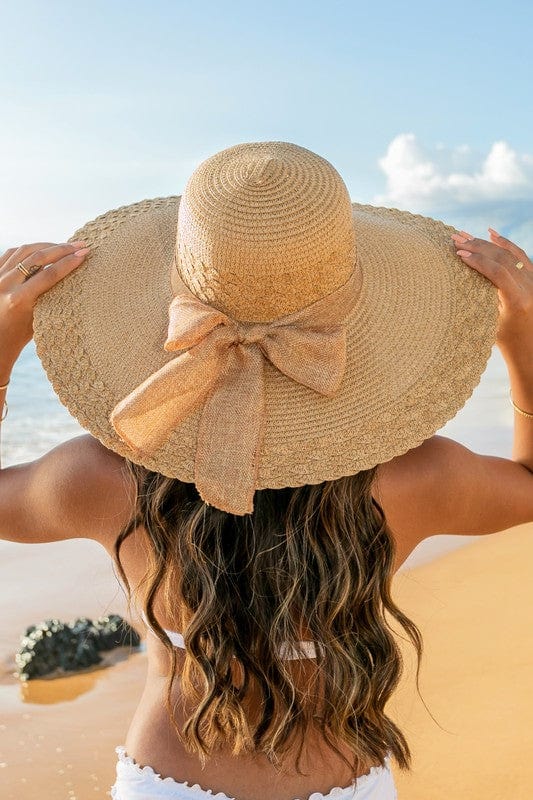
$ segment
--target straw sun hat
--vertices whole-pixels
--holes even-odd
[[[497,287],[458,258],[450,236],[456,229],[437,220],[399,210],[352,203],[342,178],[327,160],[295,143],[254,142],[235,145],[204,160],[191,175],[182,195],[145,200],[103,214],[74,233],[73,239],[84,239],[92,250],[86,262],[39,299],[34,314],[34,336],[38,355],[59,398],[81,425],[113,451],[164,475],[195,483],[203,501],[235,514],[251,513],[255,489],[315,484],[367,469],[408,451],[436,432],[463,407],[482,375],[495,341],[498,312]]]

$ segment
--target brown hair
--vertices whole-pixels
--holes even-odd
[[[381,505],[370,494],[377,467],[316,485],[255,491],[253,515],[235,516],[202,502],[194,485],[169,478],[126,460],[126,465],[137,486],[136,511],[115,542],[115,562],[131,599],[132,593],[120,561],[120,545],[140,525],[145,527],[150,545],[150,567],[137,589],[148,621],[169,653],[171,667],[167,688],[167,707],[175,730],[186,748],[204,762],[220,745],[229,746],[233,753],[262,752],[275,764],[298,742],[297,772],[306,734],[311,727],[318,728],[327,744],[358,774],[359,764],[382,762],[389,751],[402,769],[410,768],[411,754],[403,733],[385,713],[385,706],[399,680],[403,661],[388,617],[400,624],[416,651],[419,671],[423,642],[418,628],[395,604],[390,594],[395,548]],[[181,691],[193,710],[180,730],[171,706],[171,691],[176,672],[176,652],[153,612],[154,598],[160,590],[170,617],[181,626],[187,644],[181,681]],[[284,642],[297,643],[302,619],[314,641],[317,654],[315,676],[302,692],[279,650]],[[246,700],[252,687],[262,700],[257,720],[246,716]],[[355,756],[353,764],[347,762],[335,743],[343,742]],[[234,685],[235,664],[243,680]]]

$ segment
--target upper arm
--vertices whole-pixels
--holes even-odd
[[[124,467],[124,459],[106,448],[89,434],[76,437],[60,445],[34,461],[15,465],[0,470],[0,538],[16,542],[39,543],[74,538],[91,538],[106,544],[113,540],[129,519],[133,508],[133,488]]]
[[[393,531],[409,540],[413,546],[427,537],[440,534],[479,535],[494,533],[533,520],[533,474],[522,464],[505,458],[477,454],[454,440],[441,436],[434,436],[409,452],[380,466],[378,486],[382,494],[387,520]]]

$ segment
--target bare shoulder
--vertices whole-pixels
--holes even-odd
[[[62,443],[34,461],[10,466],[0,471],[0,537],[11,541],[30,542],[44,542],[72,538],[93,538],[104,544],[114,538],[130,518],[133,508],[135,489],[122,457],[106,448],[90,434],[85,434]]]
[[[424,441],[421,445],[381,465],[378,470],[375,486],[375,497],[382,506],[390,528],[399,544],[409,551],[424,539],[438,534],[480,535],[498,532],[523,523],[533,521],[533,474],[522,464],[506,458],[477,454],[455,440],[436,434]]]
[[[87,433],[72,438],[62,443],[51,450],[43,458],[47,457],[53,454],[55,463],[63,465],[71,470],[79,466],[79,470],[88,470],[95,476],[100,473],[114,474],[123,467],[124,460],[120,455],[107,448],[91,434]]]
[[[443,455],[443,448],[437,435],[424,441],[421,445],[380,465],[377,474],[373,489],[373,495],[383,509],[388,526],[394,536],[401,561],[427,536],[431,536],[437,523],[435,519],[436,511],[433,495],[436,487],[439,462]]]
[[[122,527],[129,519],[133,508],[134,488],[125,466],[125,461],[123,457],[107,448],[97,439],[88,433],[69,440],[57,449],[53,472],[60,492],[59,502],[64,510],[65,517],[76,526],[80,536],[96,539],[103,542],[115,537]]]
[[[125,473],[124,469],[125,459],[117,453],[107,448],[95,437],[87,433],[73,438],[65,442],[57,448],[57,454],[71,470],[77,467],[80,473],[87,469],[95,480],[100,476],[107,481],[118,481],[118,486],[123,482]]]

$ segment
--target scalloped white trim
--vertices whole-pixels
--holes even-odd
[[[197,783],[189,785],[188,781],[180,782],[171,777],[162,778],[160,774],[155,772],[149,765],[141,767],[132,756],[127,755],[125,746],[117,746],[115,749],[119,762],[133,769],[136,774],[155,782],[178,787],[188,793],[196,794],[196,800],[199,800],[197,792],[202,792],[215,800],[237,800],[221,792],[214,794],[212,789],[205,789]],[[360,789],[367,788],[370,783],[378,780],[381,775],[390,770],[390,756],[385,756],[385,766],[372,766],[370,771],[357,779],[357,785],[354,792],[355,779],[348,786],[342,787],[337,786],[333,788],[326,794],[314,792],[304,799],[294,798],[294,800],[329,800],[333,798],[340,800],[357,800]],[[120,800],[118,793],[118,788],[115,784],[111,790],[111,799]],[[378,800],[389,800],[386,796],[381,796]],[[348,795],[348,791],[353,793]],[[393,800],[393,795],[389,799]]]

